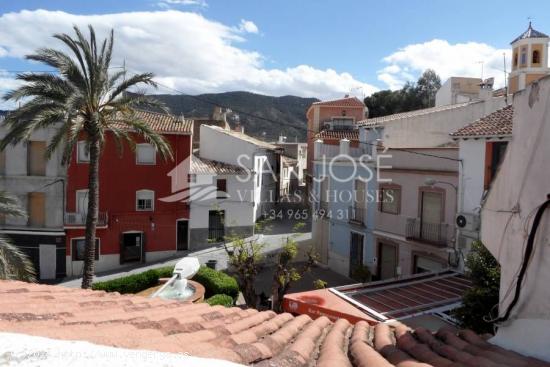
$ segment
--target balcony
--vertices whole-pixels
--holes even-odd
[[[353,206],[348,207],[348,219],[350,223],[355,224],[361,225],[365,225],[365,208]]]
[[[65,226],[84,226],[86,223],[86,218],[87,214],[80,212],[66,212],[65,215]],[[102,227],[107,226],[108,222],[108,216],[107,212],[98,212],[98,217],[97,226]]]
[[[449,229],[449,225],[444,223],[430,223],[424,222],[419,218],[408,218],[406,225],[406,238],[440,247],[447,246],[447,241]]]

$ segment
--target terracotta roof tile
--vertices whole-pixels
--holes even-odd
[[[512,136],[513,105],[509,105],[471,123],[451,134],[452,137],[472,137],[495,136]]]
[[[454,104],[428,108],[389,115],[362,120],[357,123],[359,126],[372,127],[382,126],[385,123],[396,120],[412,118],[420,116],[432,114],[464,107],[470,104],[480,102],[466,102]]]
[[[238,175],[246,172],[246,170],[242,167],[221,162],[207,159],[193,155],[192,157],[190,173],[197,174],[203,174],[226,175]]]
[[[146,123],[155,131],[159,133],[170,134],[191,134],[193,130],[193,120],[182,119],[170,114],[141,110],[136,110],[136,117],[142,120]],[[120,123],[120,127],[126,127],[124,124]]]
[[[346,98],[342,98],[330,100],[315,102],[312,104],[318,106],[343,107],[365,107],[364,103],[356,97],[344,97]]]
[[[355,129],[351,129],[349,130],[322,130],[315,135],[315,139],[337,139],[335,140],[347,139],[351,141],[359,141],[359,130]]]
[[[342,318],[334,322],[323,316],[313,320],[308,315],[294,316],[287,313],[277,315],[270,311],[243,310],[235,307],[229,308],[146,298],[136,296],[9,281],[0,281],[0,332],[21,333],[58,339],[87,341],[97,344],[123,348],[181,353],[260,366],[336,366],[382,367],[477,366],[523,366],[546,367],[550,364],[509,351],[493,345],[480,336],[470,331],[445,328],[436,333],[420,328],[413,330],[399,322],[381,323],[373,326],[362,320],[354,325]]]

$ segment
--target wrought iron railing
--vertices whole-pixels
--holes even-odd
[[[448,225],[444,223],[431,223],[421,220],[421,218],[408,218],[406,228],[406,238],[434,245],[439,246],[447,246]]]
[[[66,212],[64,216],[65,225],[72,226],[78,226],[85,225],[86,221],[87,213],[79,212]],[[108,212],[98,212],[98,217],[97,226],[106,226],[108,223]]]

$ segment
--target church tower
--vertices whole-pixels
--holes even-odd
[[[510,93],[514,93],[525,88],[529,84],[545,76],[550,74],[550,69],[548,66],[548,44],[550,37],[547,35],[532,28],[531,22],[529,22],[528,29],[511,43],[512,47],[512,70],[509,75],[508,89]]]

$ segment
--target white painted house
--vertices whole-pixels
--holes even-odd
[[[7,217],[0,219],[0,232],[10,238],[12,242],[28,255],[35,265],[38,278],[43,280],[48,279],[62,278],[66,275],[65,256],[66,249],[63,216],[64,193],[66,178],[66,167],[61,164],[61,153],[56,150],[50,160],[46,160],[45,155],[46,148],[57,131],[54,127],[47,129],[40,129],[32,133],[28,141],[12,146],[8,146],[4,151],[0,152],[0,190],[5,190],[17,197],[21,205],[28,212],[28,218]],[[7,131],[0,116],[0,139],[4,137]]]
[[[281,149],[273,145],[240,132],[228,130],[216,126],[200,125],[200,150],[197,156],[193,157],[191,172],[197,184],[208,184],[209,180],[216,188],[217,192],[225,192],[227,197],[192,198],[190,202],[191,210],[191,245],[200,247],[223,240],[221,232],[227,235],[236,234],[245,236],[253,234],[255,222],[278,202],[280,194]]]
[[[480,210],[485,196],[497,172],[499,166],[503,158],[508,145],[512,138],[512,126],[513,106],[511,105],[500,109],[467,125],[451,134],[452,138],[458,143],[460,164],[459,169],[459,195],[458,212],[455,222],[459,232],[457,243],[459,250],[465,254],[469,251],[471,243],[479,238]]]
[[[523,354],[550,361],[550,350],[549,346],[550,334],[550,230],[550,146],[548,142],[550,138],[550,77],[548,76],[533,83],[514,95],[512,139],[509,144],[501,165],[481,210],[481,240],[501,265],[499,316],[503,318],[497,323],[498,329],[496,336],[490,342]],[[536,222],[540,225],[535,229]],[[509,308],[512,303],[516,304]]]
[[[190,249],[195,250],[225,241],[226,237],[237,236],[250,237],[254,232],[254,203],[250,195],[245,194],[254,190],[254,180],[249,172],[242,167],[198,157],[193,154],[190,169],[190,198],[189,202],[190,210]]]

